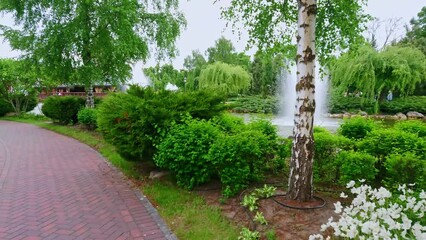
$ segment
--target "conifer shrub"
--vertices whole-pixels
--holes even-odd
[[[105,137],[106,140],[116,146],[118,152],[127,159],[132,160],[150,160],[154,155],[158,146],[171,128],[175,124],[183,123],[184,119],[189,116],[195,119],[210,119],[221,114],[224,108],[223,97],[211,92],[202,91],[198,92],[186,92],[156,91],[149,87],[145,88],[133,86],[125,93],[121,93],[113,94],[105,98],[98,108],[98,127]]]

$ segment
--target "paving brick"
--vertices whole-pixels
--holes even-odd
[[[152,206],[148,203],[140,200],[139,195],[128,180],[114,168],[110,167],[98,153],[89,147],[75,140],[31,125],[5,121],[0,121],[0,239],[24,239],[28,240],[47,239],[100,239],[104,240],[121,239],[169,239],[176,239],[168,230],[164,230],[164,224],[158,216],[152,217]]]

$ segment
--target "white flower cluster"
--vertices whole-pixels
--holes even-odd
[[[355,197],[350,205],[344,208],[340,202],[335,203],[335,212],[341,215],[340,219],[336,223],[331,217],[326,224],[322,225],[321,232],[331,227],[334,232],[334,236],[349,239],[372,240],[411,239],[426,240],[426,219],[425,215],[426,207],[426,194],[423,189],[420,194],[416,195],[412,190],[407,188],[405,185],[399,186],[398,190],[402,194],[397,198],[392,198],[391,192],[384,188],[375,189],[367,185],[362,185],[355,188],[355,182],[351,181],[347,186]],[[309,236],[309,240],[323,239],[325,238],[320,234]],[[340,197],[347,197],[343,192]],[[330,239],[329,235],[326,239]]]

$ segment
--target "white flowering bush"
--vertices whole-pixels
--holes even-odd
[[[378,189],[363,184],[359,187],[355,186],[355,181],[350,181],[347,186],[354,197],[350,205],[345,207],[339,202],[335,203],[335,212],[340,214],[340,218],[337,222],[331,217],[328,222],[321,227],[322,232],[331,228],[334,235],[325,237],[320,234],[310,236],[309,240],[322,239],[356,239],[364,240],[411,239],[417,239],[422,240],[426,239],[426,218],[425,214],[426,208],[426,194],[424,190],[419,193],[415,193],[405,185],[399,186],[398,191],[400,195],[393,196],[391,192],[382,187]],[[346,194],[342,193],[340,197],[347,198]]]

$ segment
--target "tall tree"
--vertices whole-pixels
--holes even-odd
[[[169,64],[166,64],[161,66],[157,64],[155,67],[151,67],[143,69],[144,74],[148,77],[151,81],[152,86],[157,90],[164,90],[167,84],[169,83],[174,85],[181,89],[184,89],[184,75],[181,71],[174,69],[173,65]]]
[[[405,38],[403,38],[402,43],[409,44],[414,46],[418,48],[426,55],[426,6],[421,9],[421,11],[417,14],[417,18],[415,18],[411,19],[410,23],[411,27],[407,27],[407,33]]]
[[[204,57],[199,50],[193,50],[191,55],[187,56],[184,60],[184,69],[186,72],[185,86],[186,90],[194,90],[198,89],[199,78],[201,71],[207,64],[207,62]]]
[[[341,50],[347,48],[359,39],[360,34],[364,29],[363,24],[367,21],[368,17],[362,13],[366,0],[355,1],[349,0],[332,1],[328,0],[295,0],[281,1],[275,0],[267,1],[245,0],[232,0],[230,6],[223,9],[222,16],[233,22],[233,26],[237,26],[236,22],[242,22],[250,36],[249,45],[257,44],[260,48],[271,47],[278,49],[291,42],[292,37],[296,34],[297,50],[296,58],[297,74],[297,83],[296,87],[297,99],[295,110],[292,153],[287,198],[302,201],[307,201],[313,199],[312,171],[314,151],[313,126],[313,120],[315,108],[315,99],[314,95],[315,89],[315,61],[318,60],[324,64],[331,54],[337,49]]]
[[[232,42],[224,37],[222,35],[222,37],[215,41],[215,45],[214,46],[207,49],[206,52],[208,60],[208,63],[212,63],[218,61],[229,64],[233,64],[235,61],[235,48]]]
[[[35,71],[33,66],[29,63],[25,61],[21,60],[7,59],[0,59],[0,97],[8,102],[17,115],[32,109],[28,109],[29,104],[31,101],[35,101],[37,93],[36,88],[38,84],[38,78]]]
[[[125,82],[131,75],[131,63],[148,58],[151,47],[156,47],[160,50],[157,56],[173,55],[175,51],[174,43],[185,23],[183,15],[177,11],[179,0],[153,0],[149,1],[135,0],[124,0],[120,1],[106,0],[74,0],[70,1],[56,0],[29,0],[23,1],[5,0],[0,2],[0,12],[12,14],[18,27],[14,29],[1,25],[2,34],[10,43],[13,49],[21,50],[27,58],[31,58],[39,64],[43,66],[52,77],[63,83],[83,84],[87,92],[87,107],[93,107],[93,84],[109,83],[114,84]]]
[[[392,91],[394,96],[398,95],[404,97],[414,92],[418,84],[426,81],[426,57],[420,50],[413,47],[389,46],[384,51],[379,52],[369,46],[364,46],[355,51],[342,55],[331,68],[332,83],[335,89],[339,89],[342,92],[352,89],[352,91],[363,92],[362,97],[372,101],[376,100],[376,111],[378,111],[379,101],[385,99],[389,91]]]
[[[253,61],[251,65],[250,71],[252,75],[252,82],[250,91],[254,94],[260,94],[264,96],[272,95],[272,96],[276,95],[277,91],[279,78],[279,74],[283,67],[284,67],[285,61],[283,58],[283,54],[275,54],[271,52],[258,50],[254,56]]]

